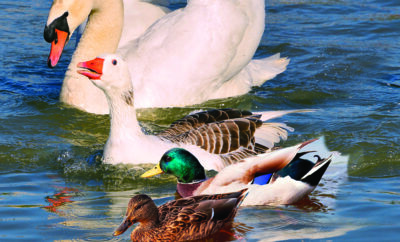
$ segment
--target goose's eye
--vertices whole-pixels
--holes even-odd
[[[115,59],[113,59],[112,62],[113,65],[117,65],[117,60]]]

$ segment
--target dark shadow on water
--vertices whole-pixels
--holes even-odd
[[[390,74],[392,75],[388,75],[382,78],[384,80],[378,80],[377,82],[382,85],[392,87],[400,88],[400,74]]]
[[[326,212],[330,209],[315,197],[311,197],[307,196],[298,202],[292,205],[294,207],[301,210],[308,212]]]

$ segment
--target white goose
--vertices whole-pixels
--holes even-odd
[[[273,147],[275,143],[287,138],[287,130],[292,129],[282,123],[263,123],[263,121],[290,113],[297,112],[304,112],[304,110],[280,111],[267,112],[256,114],[246,111],[241,111],[229,109],[202,112],[187,116],[175,122],[167,129],[157,135],[148,135],[142,132],[137,120],[134,104],[134,90],[130,81],[130,73],[127,64],[119,57],[115,55],[106,55],[90,61],[78,63],[79,73],[86,76],[105,93],[110,107],[111,125],[110,134],[104,149],[103,158],[105,162],[114,164],[119,163],[157,163],[162,154],[167,150],[176,147],[186,148],[197,157],[206,170],[213,169],[218,171],[226,165],[241,159],[267,150]]]
[[[138,39],[130,42],[117,51],[127,60],[130,70],[136,74],[131,78],[136,91],[135,104],[137,108],[183,106],[201,103],[210,99],[223,98],[245,94],[254,86],[258,86],[285,70],[289,60],[285,58],[280,58],[278,54],[268,58],[251,61],[264,31],[265,11],[265,0],[189,0],[187,6],[166,15],[157,21]],[[117,45],[122,24],[122,0],[101,1],[97,0],[78,1],[70,0],[53,6],[49,14],[48,25],[45,31],[51,33],[47,39],[52,42],[56,36],[60,39],[62,29],[67,37],[91,12],[89,23],[79,45],[82,49],[88,48],[110,53],[114,52]],[[94,58],[75,53],[69,69],[61,91],[61,101],[92,113],[104,113],[108,111],[105,98],[89,81],[85,82],[73,77],[76,62]],[[181,92],[180,98],[175,96],[175,92]],[[100,31],[95,26],[101,26]],[[53,34],[55,28],[58,34]],[[95,55],[93,50],[89,55]]]
[[[52,43],[48,63],[49,67],[55,67],[63,51],[65,45],[77,27],[89,18],[88,23],[81,26],[84,30],[65,75],[60,96],[61,101],[85,111],[98,114],[108,114],[108,105],[103,93],[90,82],[86,77],[77,74],[77,70],[76,66],[78,62],[94,58],[102,53],[106,52],[113,53],[120,47],[137,38],[143,34],[146,29],[158,19],[166,14],[169,10],[154,3],[162,3],[162,0],[150,0],[146,1],[138,0],[110,0],[106,1],[96,0],[87,0],[83,1],[77,0],[54,0],[48,18],[44,33],[45,40]]]

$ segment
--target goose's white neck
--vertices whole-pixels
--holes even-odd
[[[134,101],[134,95],[132,91],[126,91],[111,94],[114,96],[107,95],[110,108],[110,121],[111,123],[110,134],[104,149],[103,157],[105,162],[114,164],[119,163],[157,163],[163,153],[167,148],[171,148],[172,143],[164,142],[156,136],[143,133],[136,117],[136,111],[133,105]]]
[[[101,114],[106,114],[108,111],[107,101],[103,92],[93,85],[89,79],[77,73],[77,62],[86,61],[94,58],[103,53],[114,53],[117,49],[122,31],[123,21],[123,5],[122,0],[105,1],[97,0],[93,2],[93,6],[88,23],[74,54],[65,76],[60,96],[61,101],[72,105],[89,112]]]
[[[110,139],[116,140],[122,137],[126,137],[130,139],[135,138],[140,138],[146,135],[142,131],[140,126],[137,120],[136,114],[136,110],[134,106],[134,94],[132,90],[125,90],[127,91],[113,93],[111,98],[110,94],[107,95],[108,104],[110,108],[110,120],[111,124],[110,135]]]

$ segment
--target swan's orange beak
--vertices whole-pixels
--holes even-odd
[[[78,63],[77,67],[80,68],[84,68],[82,69],[77,71],[78,73],[88,77],[90,79],[92,79],[97,80],[101,78],[103,67],[104,59],[100,58],[96,58],[94,59],[89,61],[83,62]]]
[[[55,33],[56,35],[55,39],[51,42],[51,48],[50,53],[48,59],[48,65],[50,68],[54,68],[57,64],[60,58],[64,48],[68,40],[69,33],[66,32],[61,30],[55,29]]]

